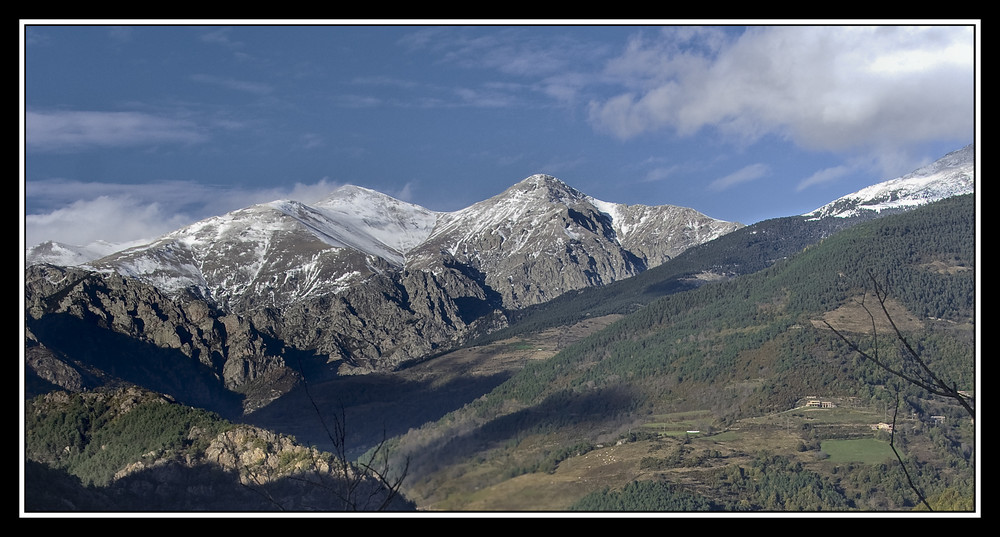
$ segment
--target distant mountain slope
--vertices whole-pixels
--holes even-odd
[[[866,220],[864,217],[811,219],[799,216],[793,216],[762,221],[742,228],[711,241],[691,247],[668,262],[633,277],[606,285],[565,294],[550,301],[507,313],[511,320],[510,326],[484,337],[479,341],[489,341],[609,314],[629,314],[664,296],[696,288],[702,285],[756,272],[794,255],[829,236]]]
[[[520,182],[499,195],[456,212],[443,215],[434,231],[424,243],[410,252],[407,267],[412,269],[435,270],[456,263],[470,268],[482,277],[486,285],[498,294],[505,309],[516,309],[547,301],[567,291],[603,285],[636,275],[677,255],[686,249],[738,229],[743,225],[716,220],[690,209],[666,205],[657,207],[629,206],[599,201],[582,193],[551,176],[535,175]]]
[[[975,192],[975,145],[971,144],[961,149],[950,153],[930,164],[901,177],[876,184],[837,199],[805,215],[810,218],[837,217],[852,217],[870,213],[888,212],[908,209],[945,198]]]
[[[485,341],[572,322],[589,316],[631,312],[662,296],[694,288],[708,282],[756,272],[797,253],[809,246],[838,232],[868,220],[906,211],[943,199],[973,193],[975,189],[975,147],[970,145],[900,178],[877,184],[841,198],[805,215],[777,218],[759,222],[686,249],[671,260],[634,277],[601,287],[564,295],[554,300],[509,313],[513,321],[509,328],[491,334]]]

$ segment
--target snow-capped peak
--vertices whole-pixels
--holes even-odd
[[[441,213],[434,212],[423,207],[396,199],[380,192],[352,185],[347,185],[336,190],[328,197],[312,205],[317,212],[353,231],[359,231],[400,253],[404,254],[425,240],[431,233]]]
[[[88,262],[89,268],[136,277],[170,292],[194,288],[233,310],[295,301],[303,297],[342,292],[373,277],[400,271],[427,271],[435,274],[449,272],[455,262],[484,273],[499,294],[522,305],[580,285],[612,281],[663,262],[686,248],[735,229],[740,225],[715,221],[690,209],[671,206],[625,206],[595,200],[551,175],[537,174],[518,182],[500,194],[454,212],[436,212],[363,187],[347,185],[312,205],[288,199],[263,203],[197,222],[147,243]],[[510,293],[500,280],[534,272],[543,275]],[[583,263],[586,277],[574,277],[575,265]]]
[[[975,152],[974,145],[970,144],[906,175],[870,186],[842,197],[802,216],[813,218],[820,218],[832,216],[848,218],[869,212],[877,213],[888,210],[903,210],[953,196],[971,193],[975,190]]]

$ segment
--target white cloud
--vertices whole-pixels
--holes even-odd
[[[643,180],[645,182],[658,182],[673,177],[682,168],[677,165],[663,167],[661,165],[650,170],[644,175]]]
[[[48,151],[69,150],[97,147],[114,147],[169,143],[192,143],[204,141],[205,135],[190,121],[166,118],[138,112],[60,111],[27,111],[25,115],[26,145],[28,149]]]
[[[539,106],[539,101],[530,99],[534,95],[544,96],[546,105],[551,100],[562,103],[573,103],[589,84],[602,84],[600,75],[594,75],[603,60],[611,54],[612,48],[605,42],[579,37],[576,27],[569,26],[564,30],[535,31],[532,27],[507,26],[489,30],[469,32],[469,28],[445,27],[419,28],[396,41],[411,54],[419,52],[429,54],[435,66],[434,73],[441,74],[453,66],[463,70],[461,82],[435,88],[426,84],[422,87],[441,97],[428,103],[438,106],[467,105],[493,107],[518,105]],[[489,80],[479,86],[469,86],[468,77],[471,73],[486,73]],[[453,92],[461,98],[456,104],[447,96],[453,87],[464,88]],[[393,81],[399,86],[405,81]]]
[[[232,39],[230,35],[234,32],[234,27],[207,27],[211,30],[202,33],[200,37],[203,42],[222,46],[231,49],[238,49],[244,46],[242,42]]]
[[[305,133],[300,135],[301,147],[308,150],[321,148],[326,145],[322,135],[314,133]]]
[[[196,74],[191,77],[194,81],[252,94],[263,95],[271,93],[274,89],[271,85],[262,83],[204,74]]]
[[[48,240],[83,246],[102,239],[112,243],[121,243],[141,239],[151,239],[190,222],[183,215],[167,214],[161,204],[127,197],[101,196],[93,199],[77,201],[48,213],[25,215],[25,245],[29,247]]]
[[[25,245],[29,247],[48,240],[83,246],[98,240],[119,243],[151,239],[196,221],[252,205],[280,199],[292,199],[311,204],[327,196],[340,185],[325,178],[313,184],[296,183],[288,187],[256,189],[207,185],[190,182],[167,182],[135,185],[53,180],[26,183],[26,194],[29,206],[44,207],[25,215]]]
[[[108,28],[108,35],[113,41],[125,44],[131,41],[134,33],[134,28],[126,26],[113,26]]]
[[[761,163],[755,163],[747,166],[735,172],[711,182],[708,187],[710,190],[717,191],[726,190],[736,185],[754,180],[764,176],[769,172],[769,167]]]
[[[531,27],[500,27],[494,32],[469,32],[464,27],[443,27],[421,28],[400,38],[397,42],[411,51],[428,50],[437,55],[440,62],[473,69],[491,69],[509,75],[521,77],[536,77],[568,71],[581,61],[603,55],[604,45],[575,39],[570,33],[561,36],[559,32],[535,32]]]
[[[795,191],[801,191],[810,187],[827,183],[832,182],[850,173],[855,170],[850,166],[842,165],[828,168],[818,171],[799,182]]]
[[[326,177],[316,183],[310,184],[296,183],[290,187],[282,187],[270,189],[250,189],[233,192],[237,205],[233,209],[251,205],[257,203],[262,203],[278,199],[290,199],[309,204],[325,198],[334,190],[342,185],[342,183],[331,181]]]
[[[413,199],[414,182],[408,182],[403,185],[403,187],[394,193],[393,197],[402,201],[406,201],[408,202]]]
[[[894,147],[889,143],[884,143],[876,146],[876,150],[866,155],[854,156],[846,159],[842,164],[818,170],[809,176],[799,181],[795,188],[796,193],[810,188],[835,183],[848,176],[858,174],[880,181],[896,178],[913,171],[918,167],[930,164],[932,159],[918,156],[919,151],[911,151],[904,147]],[[932,158],[936,158],[943,155],[936,155]]]
[[[766,135],[777,135],[811,150],[842,151],[884,143],[890,139],[903,144],[950,137],[967,138],[973,131],[973,71],[974,55],[972,26],[924,27],[782,26],[750,28],[737,37],[712,30],[700,34],[689,29],[665,29],[664,34],[652,39],[645,35],[632,41],[623,54],[607,65],[608,80],[617,80],[620,92],[590,103],[590,117],[593,124],[623,139],[665,129],[684,136],[710,127],[739,141],[752,142]]]

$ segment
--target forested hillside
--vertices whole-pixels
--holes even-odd
[[[893,316],[931,367],[960,390],[974,391],[975,221],[973,196],[961,196],[906,213],[858,224],[761,271],[661,298],[547,360],[536,361],[474,403],[399,439],[400,452],[412,457],[411,493],[422,501],[452,506],[462,494],[461,468],[478,460],[478,478],[468,480],[477,488],[512,486],[509,478],[563,465],[603,444],[642,439],[652,449],[670,449],[665,435],[636,436],[667,416],[700,411],[699,435],[752,429],[747,421],[781,414],[789,447],[777,441],[756,448],[779,454],[789,450],[795,460],[770,468],[795,469],[799,462],[826,479],[840,499],[798,505],[771,501],[742,506],[747,509],[909,509],[918,503],[901,484],[896,461],[885,460],[883,471],[869,472],[867,465],[825,465],[821,441],[881,436],[871,430],[877,422],[891,419],[897,394],[901,397],[896,435],[929,496],[956,486],[964,498],[973,493],[974,434],[964,410],[899,381],[856,355],[821,322],[826,319],[862,342],[871,326],[858,306],[866,295],[871,306],[871,276],[888,289]],[[782,414],[801,407],[807,398],[828,398],[855,412],[844,420],[866,420],[872,423],[814,423],[817,414]],[[715,446],[700,455],[704,468],[752,467],[757,457],[733,447],[730,452]],[[711,476],[688,473],[683,488],[689,492],[724,490],[709,484]],[[648,479],[669,479],[670,473],[635,467],[629,470]],[[884,339],[878,343],[890,355],[895,343]],[[708,499],[725,509],[725,497]],[[867,481],[869,489],[851,483]],[[756,423],[761,430],[776,426]],[[440,492],[451,483],[451,493]]]

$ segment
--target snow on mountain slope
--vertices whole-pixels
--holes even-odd
[[[511,187],[501,194],[456,212],[442,215],[439,224],[428,241],[440,240],[445,237],[453,256],[483,236],[494,235],[501,239],[505,253],[516,253],[534,244],[532,237],[547,231],[544,227],[569,209],[569,222],[562,228],[566,240],[579,240],[584,233],[598,233],[624,247],[650,239],[673,242],[683,235],[691,238],[693,242],[705,242],[743,226],[710,218],[692,209],[668,205],[655,206],[629,205],[605,202],[584,194],[552,176],[537,174],[529,177]],[[600,214],[593,216],[594,222],[580,216],[595,211]],[[686,243],[680,250],[691,245]]]
[[[950,153],[930,164],[901,177],[878,183],[842,197],[802,216],[820,218],[833,216],[847,218],[870,212],[879,213],[885,211],[907,209],[956,195],[973,193],[975,189],[975,150],[973,143],[964,148]]]
[[[374,233],[379,228],[361,225],[356,215],[347,215],[339,219],[316,209],[298,202],[287,200],[280,200],[266,204],[294,220],[318,239],[334,248],[349,248],[384,259],[397,266],[402,266],[404,261],[403,254],[377,238]]]
[[[643,258],[649,267],[659,265],[694,245],[705,243],[742,227],[742,224],[713,219],[691,208],[668,205],[653,206],[616,204],[590,198],[590,202],[610,218],[619,243],[628,250]]]
[[[336,189],[329,197],[316,203],[312,207],[331,220],[339,223],[350,232],[363,234],[401,254],[405,254],[425,240],[431,234],[441,214],[416,205],[401,201],[376,191],[351,185]]]
[[[88,266],[100,271],[112,271],[141,279],[167,291],[196,288],[200,294],[211,296],[224,306],[235,307],[249,297],[254,304],[261,301],[283,303],[297,300],[315,293],[339,292],[375,270],[368,261],[369,256],[398,259],[400,255],[379,242],[348,233],[338,223],[327,220],[314,210],[297,202],[278,201],[250,207],[201,221],[168,234],[149,244],[125,250],[91,262]]]
[[[522,251],[536,233],[541,232],[544,224],[552,221],[556,213],[580,203],[585,196],[553,177],[544,175],[534,175],[514,185],[498,195],[460,210],[442,216],[439,224],[427,242],[444,242],[452,255],[471,248],[484,237],[495,237],[498,246],[502,245],[503,253],[510,254]],[[567,238],[572,236],[573,231],[567,227]]]
[[[689,247],[742,226],[712,219],[693,210],[670,206],[650,207],[620,205],[598,201],[551,176],[539,174],[528,177],[498,195],[456,212],[441,215],[439,224],[425,242],[410,252],[407,267],[435,271],[451,262],[461,264],[480,274],[484,283],[501,296],[505,306],[517,308],[542,302],[570,290],[605,284],[635,275],[666,260]]]
[[[533,175],[498,195],[455,212],[438,213],[362,187],[344,186],[325,199],[310,205],[291,200],[279,200],[242,209],[181,228],[148,244],[121,251],[89,263],[90,268],[136,277],[171,292],[193,288],[224,306],[239,309],[291,303],[309,297],[342,292],[376,274],[396,273],[405,270],[425,270],[437,275],[463,266],[472,271],[466,275],[500,294],[510,308],[544,301],[570,289],[602,284],[633,275],[666,260],[689,247],[742,226],[712,219],[688,208],[628,206],[598,201],[548,175]]]

